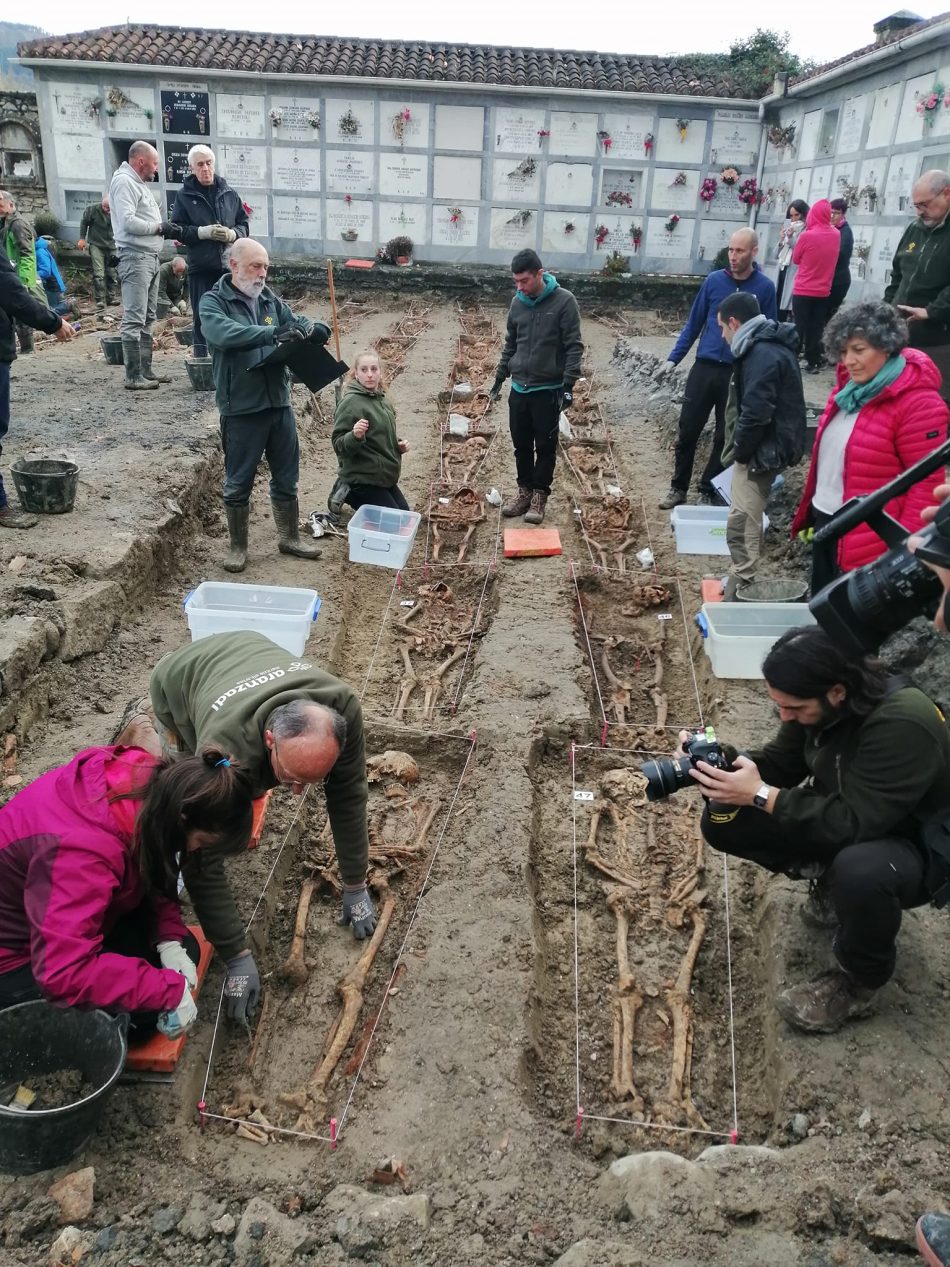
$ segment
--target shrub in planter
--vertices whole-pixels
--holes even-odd
[[[397,235],[386,243],[384,250],[384,258],[389,264],[408,263],[411,259],[414,247],[412,239],[406,235]]]

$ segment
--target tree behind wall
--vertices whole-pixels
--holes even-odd
[[[771,92],[776,72],[788,72],[792,78],[814,70],[814,64],[789,51],[790,33],[758,28],[750,37],[733,42],[727,54],[695,54],[686,59],[697,72],[708,74],[719,74],[731,81],[744,97],[755,99]]]

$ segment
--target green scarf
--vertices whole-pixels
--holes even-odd
[[[850,380],[834,397],[835,402],[841,411],[847,413],[856,413],[867,403],[897,379],[906,367],[907,362],[902,355],[897,354],[888,358],[876,375],[866,383],[860,384]]]

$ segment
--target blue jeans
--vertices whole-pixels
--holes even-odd
[[[299,442],[292,408],[288,406],[240,415],[221,416],[221,439],[225,462],[223,497],[226,505],[243,506],[248,504],[261,458],[266,455],[271,474],[270,497],[276,502],[288,502],[296,499],[299,474]]]

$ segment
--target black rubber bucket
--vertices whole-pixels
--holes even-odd
[[[174,330],[176,341],[183,346],[192,346],[193,340],[193,326],[188,326]]]
[[[22,507],[29,512],[43,514],[58,514],[70,512],[74,506],[78,483],[79,467],[71,461],[54,459],[27,459],[19,458],[11,465],[11,472],[16,490]]]
[[[185,360],[185,364],[192,388],[196,391],[209,391],[214,389],[211,356],[199,358],[189,358]]]
[[[124,356],[121,336],[108,336],[100,338],[100,343],[107,363],[114,365],[124,365]]]
[[[123,1069],[127,1052],[127,1016],[113,1017],[104,1012],[54,1007],[42,999],[0,1010],[0,1087],[30,1086],[30,1080],[65,1070],[78,1070],[94,1090],[83,1098],[57,1108],[16,1111],[0,1104],[0,1174],[26,1174],[62,1165],[77,1153],[96,1130],[109,1097]]]

